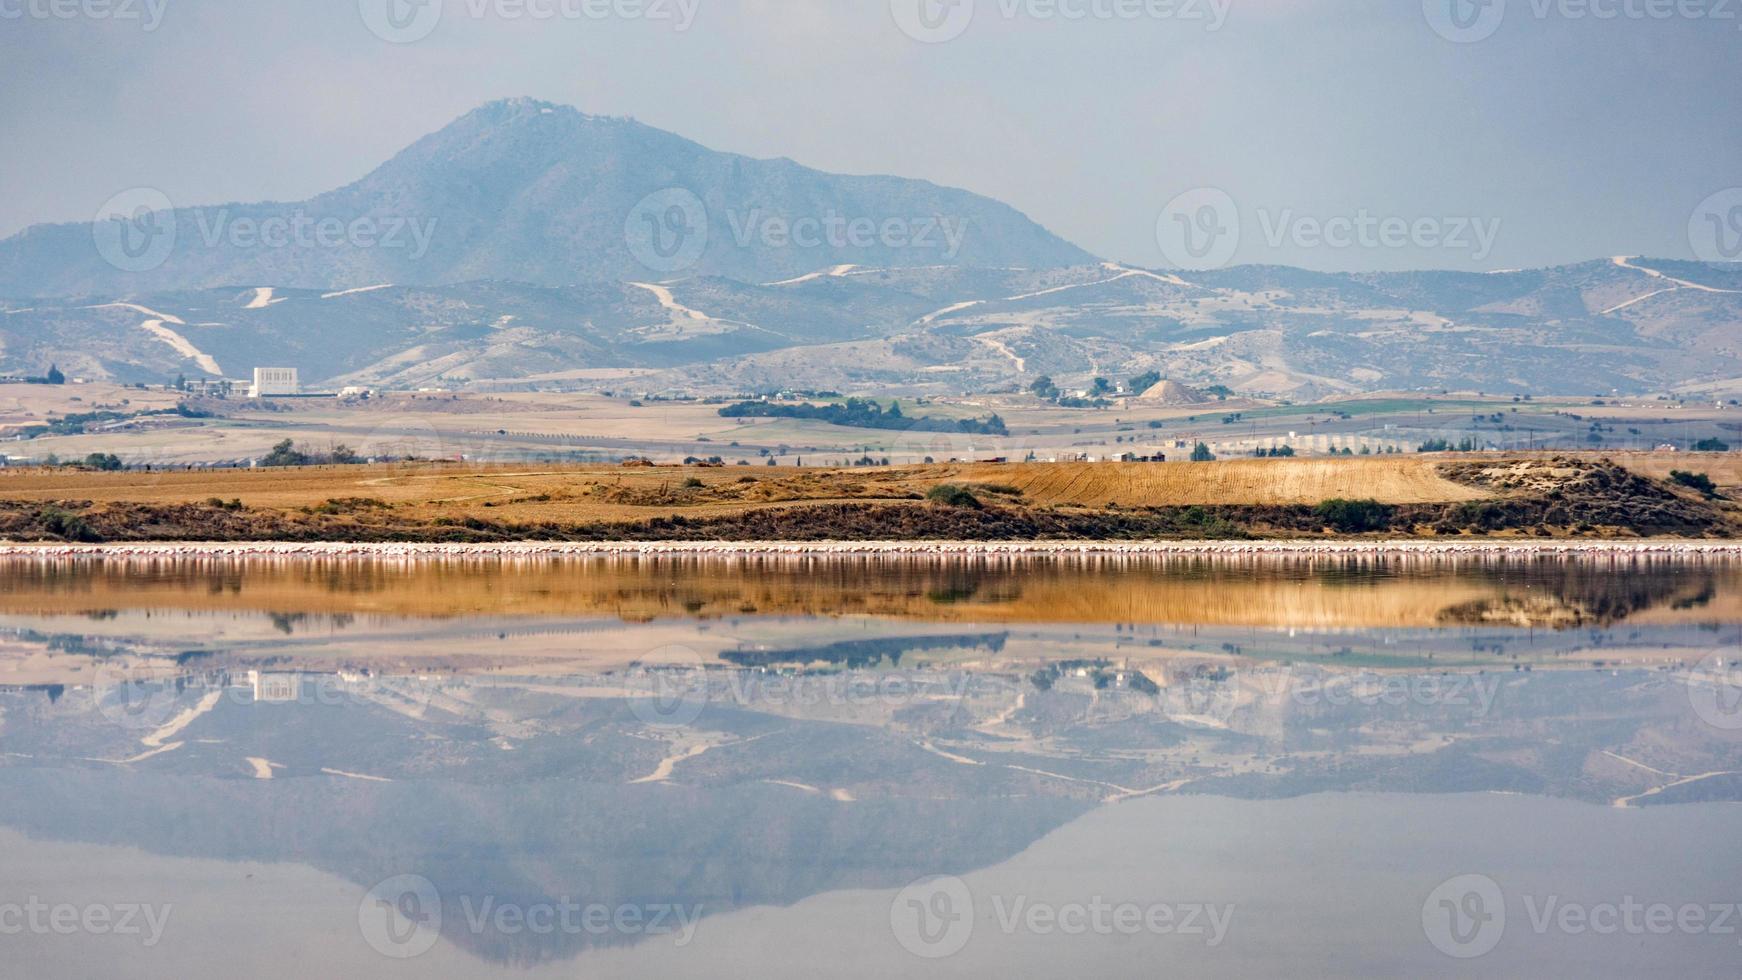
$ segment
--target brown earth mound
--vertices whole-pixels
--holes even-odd
[[[1187,406],[1207,403],[1211,400],[1209,396],[1198,390],[1172,380],[1164,380],[1142,393],[1138,400],[1146,403],[1167,406]]]

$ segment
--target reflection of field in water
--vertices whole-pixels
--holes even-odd
[[[1372,557],[1249,561],[1152,558],[1035,559],[685,558],[399,562],[325,559],[40,563],[29,561],[0,566],[0,616],[107,614],[121,610],[252,611],[284,617],[349,615],[442,619],[473,617],[601,617],[636,622],[782,616],[875,616],[938,623],[1196,624],[1328,629],[1471,626],[1598,627],[1649,614],[1653,623],[1742,622],[1742,565],[1723,562],[1542,560],[1459,561]]]
[[[879,665],[951,664],[980,670],[1073,659],[1142,664],[1214,659],[1283,660],[1371,668],[1445,668],[1688,663],[1742,640],[1742,567],[1732,563],[1529,561],[1093,559],[936,560],[680,559],[505,560],[404,563],[348,560],[26,563],[0,567],[0,684],[82,683],[100,666],[159,677],[202,668],[370,669],[384,671],[577,673],[643,663]]]

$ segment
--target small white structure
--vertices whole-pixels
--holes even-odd
[[[253,383],[249,390],[249,397],[254,399],[276,396],[294,396],[301,395],[298,368],[269,368],[255,367],[253,374]]]
[[[249,678],[255,703],[293,703],[299,701],[301,690],[301,676],[297,674],[274,674],[249,671]]]

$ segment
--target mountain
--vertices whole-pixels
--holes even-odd
[[[110,203],[127,221],[37,226],[0,243],[0,295],[19,297],[87,295],[117,296],[176,290],[266,285],[331,291],[380,284],[429,285],[494,278],[555,286],[588,281],[657,281],[676,275],[722,275],[748,282],[769,282],[846,264],[882,267],[955,266],[1043,268],[1088,263],[1093,258],[999,201],[913,179],[825,174],[785,159],[759,160],[713,150],[631,120],[587,115],[568,107],[519,98],[485,105],[408,148],[357,183],[302,202],[164,208],[166,200],[151,192]]]
[[[312,385],[368,384],[385,386],[583,384],[589,370],[640,369],[635,390],[723,394],[791,386],[863,391],[887,387],[942,394],[1026,386],[1043,374],[1074,387],[1100,375],[1121,381],[1153,370],[1185,386],[1224,385],[1243,394],[1305,399],[1379,391],[1451,389],[1538,395],[1681,392],[1697,397],[1742,395],[1742,270],[1694,263],[1625,258],[1509,273],[1325,274],[1271,266],[1182,275],[1104,264],[1033,270],[954,267],[840,268],[764,285],[721,276],[689,276],[660,284],[608,281],[553,287],[503,281],[325,290],[262,287],[167,291],[132,297],[0,301],[0,374],[40,374],[56,362],[69,376],[160,383],[178,375],[246,377],[255,365],[295,366]]]
[[[724,154],[636,122],[524,99],[487,104],[413,145],[358,182],[307,201],[177,209],[145,192],[110,202],[118,220],[32,228],[0,245],[0,374],[38,375],[55,363],[73,377],[159,383],[181,375],[245,378],[256,365],[294,366],[315,387],[568,384],[632,369],[643,389],[722,393],[791,387],[955,393],[1024,387],[1044,374],[1070,386],[1155,372],[1178,383],[1302,401],[1371,391],[1447,389],[1549,394],[1681,392],[1732,397],[1742,386],[1742,266],[1625,258],[1510,272],[1327,273],[1264,265],[1175,274],[1098,261],[999,202],[916,180],[824,174],[790,162]]]

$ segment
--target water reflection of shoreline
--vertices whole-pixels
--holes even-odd
[[[1652,623],[1742,623],[1742,562],[1438,561],[1382,557],[1239,561],[1195,559],[1041,559],[616,559],[398,563],[350,561],[24,564],[0,566],[0,617],[111,615],[127,609],[265,613],[286,618],[352,615],[436,620],[469,617],[610,617],[629,623],[750,617],[880,617],[938,623],[1180,624],[1318,629],[1502,625],[1554,629],[1606,626],[1647,615]]]

